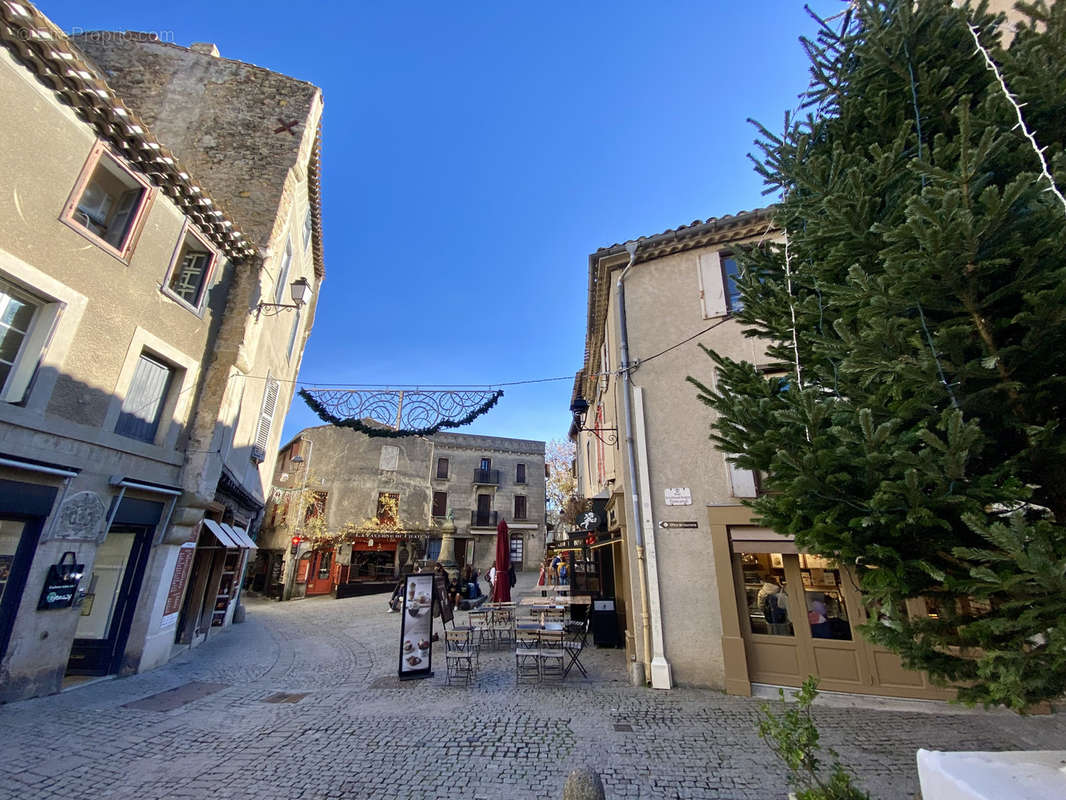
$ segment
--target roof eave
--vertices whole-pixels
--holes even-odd
[[[204,192],[199,183],[180,164],[177,159],[117,95],[95,67],[57,26],[26,0],[0,1],[0,41],[9,48],[17,59],[47,85],[108,143],[168,196],[202,233],[230,258],[236,260],[254,255],[255,248],[229,214]]]

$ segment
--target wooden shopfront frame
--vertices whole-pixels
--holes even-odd
[[[911,698],[944,700],[954,698],[954,691],[932,685],[925,673],[904,669],[897,654],[869,642],[856,630],[867,618],[855,575],[846,567],[840,567],[841,578],[837,586],[848,612],[852,639],[843,640],[813,637],[807,619],[808,601],[800,563],[800,553],[791,537],[787,537],[753,524],[751,509],[741,506],[708,506],[708,511],[723,630],[722,640],[727,693],[750,696],[752,683],[798,687],[809,674],[817,677],[820,690]],[[793,630],[792,636],[753,632],[741,559],[742,553],[779,554]]]

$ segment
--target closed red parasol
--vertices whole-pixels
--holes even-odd
[[[496,579],[492,597],[493,602],[511,602],[511,596],[509,575],[510,559],[510,551],[509,530],[505,521],[501,519],[497,527],[496,554]]]

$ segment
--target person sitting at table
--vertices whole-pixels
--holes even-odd
[[[460,575],[457,573],[455,578],[450,578],[447,585],[449,596],[451,600],[451,604],[453,608],[459,608],[463,595],[465,591],[465,587],[462,583]]]

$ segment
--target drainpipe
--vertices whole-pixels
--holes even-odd
[[[629,355],[624,283],[625,276],[634,264],[638,244],[634,240],[624,244],[629,256],[629,262],[620,274],[616,284],[620,334],[621,372],[623,385],[624,423],[634,533],[638,566],[638,581],[640,594],[645,680],[649,680],[654,688],[670,689],[670,670],[664,658],[659,608],[657,575],[653,575],[654,609],[656,614],[655,659],[652,658],[652,621],[650,612],[648,570],[645,547],[645,525],[650,537],[654,537],[654,530],[651,526],[650,497],[646,499],[647,513],[643,513],[639,485],[647,483],[646,450],[642,445],[642,466],[639,484],[636,463]],[[654,569],[654,543],[652,539],[651,548]],[[645,495],[651,489],[645,485]],[[641,404],[641,416],[643,419],[643,408]]]

